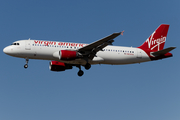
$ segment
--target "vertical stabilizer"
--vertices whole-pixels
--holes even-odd
[[[151,52],[155,52],[163,49],[165,44],[168,31],[169,27],[169,25],[165,24],[161,24],[151,35],[142,45],[137,48],[139,48],[149,53]]]

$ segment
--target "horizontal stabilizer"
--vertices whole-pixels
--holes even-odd
[[[177,47],[170,47],[165,49],[155,52],[150,53],[155,56],[163,55],[167,53],[176,48]]]

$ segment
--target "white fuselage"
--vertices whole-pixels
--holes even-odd
[[[77,50],[82,47],[86,46],[87,44],[74,43],[64,42],[45,41],[37,40],[21,40],[19,41],[14,42],[14,45],[11,45],[7,47],[2,50],[7,54],[16,57],[31,59],[32,59],[53,60],[66,63],[75,64],[79,64],[83,65],[86,64],[86,61],[82,59],[79,59],[67,61],[58,60],[60,59],[54,56],[55,52],[62,50]],[[93,59],[94,60],[89,60],[87,61],[91,64],[117,64],[115,65],[126,64],[138,63],[142,62],[151,61],[148,55],[142,49],[130,47],[112,46],[108,46],[104,48],[103,47],[103,51],[99,51]]]

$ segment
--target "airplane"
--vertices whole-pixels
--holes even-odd
[[[81,65],[87,70],[91,69],[91,65],[100,64],[109,64],[114,65],[131,64],[145,62],[157,60],[172,57],[172,53],[168,53],[177,47],[171,47],[163,49],[165,44],[169,26],[168,24],[161,24],[150,36],[141,46],[137,47],[131,47],[113,46],[112,44],[117,36],[122,35],[124,31],[118,33],[114,33],[97,41],[93,42],[89,44],[78,43],[64,42],[51,41],[37,40],[31,40],[31,39],[15,41],[11,45],[4,48],[3,51],[6,54],[14,57],[25,58],[26,62],[23,68],[27,68],[29,59],[33,59],[50,60],[49,69],[52,71],[63,71],[71,69],[75,66],[79,68],[78,76],[81,76],[85,73],[81,69]]]

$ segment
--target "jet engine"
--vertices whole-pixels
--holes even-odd
[[[59,50],[61,51],[57,51],[52,55],[56,58],[59,58],[59,60],[75,60],[78,56],[78,52],[77,51],[65,50]]]
[[[65,71],[67,69],[72,69],[72,65],[66,64],[61,62],[55,61],[51,61],[49,65],[49,69],[52,71],[58,71],[56,72],[61,71]]]

